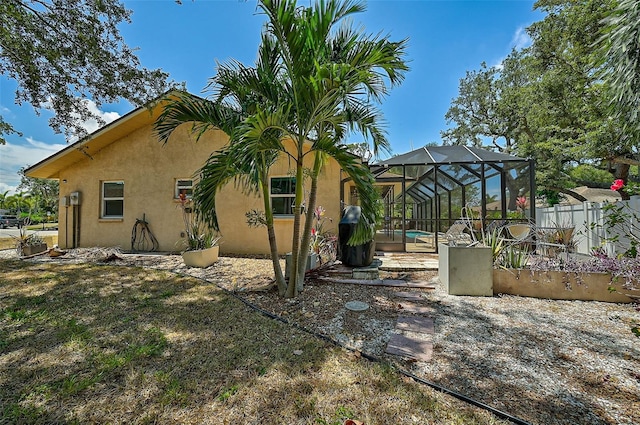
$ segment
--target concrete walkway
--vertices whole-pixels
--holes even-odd
[[[430,253],[404,253],[382,252],[377,252],[375,257],[379,259],[382,263],[379,267],[380,270],[387,271],[394,271],[401,272],[438,270],[438,255]]]
[[[434,313],[432,308],[421,303],[426,299],[418,292],[399,292],[395,294],[401,300],[399,304],[405,315],[398,317],[396,325],[396,333],[392,335],[386,348],[386,353],[418,361],[430,361],[433,355]]]
[[[404,314],[398,317],[396,325],[396,333],[392,335],[386,348],[386,353],[418,361],[430,361],[433,356],[434,312],[432,308],[425,303],[426,299],[420,291],[395,292],[399,306]],[[395,272],[432,271],[438,271],[438,255],[422,253],[379,253],[375,256],[383,263],[379,266],[380,270]],[[424,282],[419,287],[429,289],[435,288],[434,282]]]

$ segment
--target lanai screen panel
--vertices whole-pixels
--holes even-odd
[[[534,213],[531,203],[527,203],[527,212],[523,208],[518,209],[516,201],[523,197],[530,199],[534,189],[534,171],[533,162],[527,159],[471,147],[459,146],[436,146],[422,148],[389,159],[371,166],[373,173],[379,175],[388,170],[392,170],[394,175],[405,177],[404,190],[395,192],[395,222],[393,226],[397,235],[400,231],[404,242],[409,230],[416,241],[429,239],[420,235],[417,230],[431,233],[437,245],[438,232],[446,232],[449,226],[464,214],[463,206],[470,207],[474,217],[482,217],[482,222],[497,219],[509,219],[533,217]]]

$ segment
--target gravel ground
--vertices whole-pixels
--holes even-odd
[[[408,289],[333,283],[322,280],[311,280],[296,300],[283,300],[273,291],[271,262],[265,259],[221,257],[218,263],[206,269],[195,269],[184,266],[180,256],[123,254],[114,250],[96,248],[73,250],[55,260],[43,255],[28,261],[99,262],[112,255],[111,264],[165,269],[205,279],[237,294],[253,304],[311,330],[328,336],[342,344],[380,358],[424,378],[535,424],[640,424],[640,340],[629,329],[640,320],[638,305],[575,301],[556,301],[511,296],[481,297],[449,296],[439,284],[435,290],[416,289],[424,298],[423,304],[432,307],[435,326],[433,359],[429,362],[414,362],[388,355],[384,351],[399,315],[406,315],[399,306],[395,292]],[[422,272],[404,275],[387,274],[383,277],[404,278],[416,281],[437,281],[436,272]],[[366,301],[371,307],[363,313],[351,313],[343,305],[351,300]],[[0,257],[12,257],[12,251],[0,251]]]

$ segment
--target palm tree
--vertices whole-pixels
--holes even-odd
[[[211,79],[208,86],[214,90],[214,100],[207,100],[185,93],[172,93],[168,99],[168,104],[154,126],[161,142],[167,143],[174,130],[183,123],[194,123],[192,128],[198,139],[209,129],[218,128],[225,132],[230,138],[229,146],[218,152],[213,152],[202,168],[196,173],[199,178],[194,191],[194,202],[198,213],[214,230],[219,231],[216,209],[216,195],[221,188],[233,180],[248,194],[259,193],[263,198],[265,215],[263,222],[267,229],[270,246],[270,252],[279,293],[285,295],[286,285],[279,261],[273,214],[270,202],[268,173],[278,156],[279,149],[263,149],[258,152],[249,152],[241,149],[242,143],[241,123],[252,114],[256,114],[260,108],[267,109],[280,90],[277,85],[278,77],[277,62],[274,55],[275,47],[270,39],[263,39],[256,67],[250,68],[234,61],[218,66],[217,75]],[[275,130],[262,135],[262,143],[278,145],[279,132]]]
[[[22,191],[9,196],[4,199],[5,206],[10,210],[15,212],[18,217],[21,213],[23,208],[28,208],[30,207],[26,199],[31,196],[27,193]]]
[[[292,249],[293,263],[287,297],[294,297],[302,288],[311,232],[312,220],[307,219],[301,236],[301,221],[303,198],[303,173],[306,157],[313,155],[313,166],[310,174],[311,184],[307,206],[309,212],[315,208],[318,176],[328,157],[335,159],[353,181],[359,193],[363,214],[350,243],[357,244],[372,239],[379,212],[376,204],[377,194],[373,187],[373,178],[368,169],[360,165],[359,160],[349,153],[343,141],[347,132],[355,130],[372,140],[375,154],[389,146],[384,134],[381,114],[375,105],[388,93],[389,87],[401,82],[408,67],[403,58],[407,40],[392,42],[385,37],[367,35],[344,20],[351,15],[365,10],[364,3],[357,1],[320,0],[313,7],[301,8],[292,0],[262,0],[259,6],[267,16],[266,37],[272,38],[278,47],[278,55],[288,82],[287,90],[288,104],[276,109],[274,113],[262,113],[254,120],[247,120],[246,140],[275,128],[282,130],[282,136],[295,142],[295,151],[290,153],[296,164],[296,184]],[[306,143],[311,143],[311,150],[306,150]]]
[[[310,8],[299,8],[294,0],[262,0],[259,6],[268,18],[263,36],[256,68],[247,68],[235,62],[230,65],[219,66],[218,75],[209,82],[215,91],[213,102],[202,102],[195,107],[183,97],[170,104],[156,123],[156,129],[162,141],[167,142],[170,132],[183,122],[194,121],[194,130],[200,135],[208,128],[219,127],[231,137],[229,147],[218,153],[214,151],[202,171],[202,178],[196,187],[194,197],[198,211],[215,223],[215,195],[222,185],[233,179],[241,179],[248,191],[262,190],[268,227],[270,208],[267,180],[269,168],[280,154],[288,156],[295,165],[295,195],[292,251],[293,261],[285,296],[294,297],[302,288],[305,265],[309,250],[312,220],[307,218],[303,231],[301,225],[305,161],[312,162],[310,175],[311,185],[306,207],[309,212],[315,208],[318,177],[328,158],[334,158],[353,181],[359,194],[363,214],[350,243],[358,244],[372,239],[379,213],[373,176],[348,149],[344,142],[346,133],[356,130],[372,140],[375,154],[380,149],[388,149],[381,115],[375,104],[387,94],[389,87],[401,82],[408,67],[403,60],[406,41],[394,42],[379,36],[368,36],[344,23],[336,30],[334,26],[348,16],[364,10],[363,4],[355,1],[322,0]],[[271,252],[277,279],[279,267],[275,237],[270,231]],[[295,144],[292,152],[285,148],[285,141]]]
[[[7,196],[9,191],[8,190],[3,193],[0,193],[0,208],[7,208],[6,201],[8,196]]]

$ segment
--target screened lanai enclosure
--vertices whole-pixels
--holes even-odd
[[[467,233],[478,232],[473,237],[478,237],[483,229],[504,225],[513,222],[535,219],[535,196],[535,173],[533,160],[466,146],[428,146],[376,163],[370,166],[382,199],[384,218],[376,230],[376,249],[384,251],[425,252],[437,252],[438,243],[448,240],[461,230],[461,221],[465,221]],[[357,205],[357,199],[349,199],[348,203]]]

